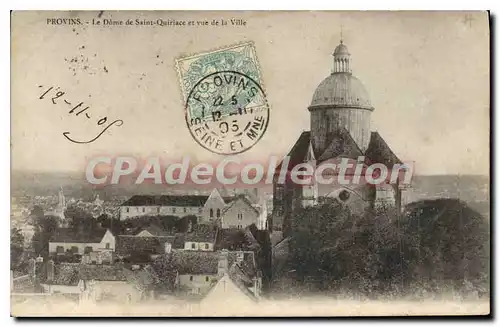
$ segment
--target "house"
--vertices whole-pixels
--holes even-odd
[[[233,228],[242,229],[252,224],[259,225],[261,214],[259,210],[248,200],[246,196],[242,195],[238,195],[224,210],[222,214],[221,223],[221,228],[226,229]]]
[[[176,287],[179,291],[191,294],[205,294],[212,285],[217,282],[219,275],[219,253],[215,252],[187,251],[172,251],[171,264],[173,268],[177,273],[177,277],[175,283]]]
[[[173,215],[181,217],[189,215],[194,215],[198,217],[202,216],[203,207],[209,196],[191,195],[164,195],[160,196],[140,195],[135,195],[120,205],[120,220],[123,220],[135,217],[142,216],[169,215]]]
[[[168,236],[172,234],[156,225],[153,224],[148,227],[144,229],[142,229],[138,234],[137,232],[136,236],[141,237],[157,237]]]
[[[218,189],[214,188],[208,198],[204,205],[202,218],[198,223],[214,223],[219,221],[223,211],[227,204],[227,203],[231,201],[232,197],[222,197]]]
[[[147,216],[170,215],[182,217],[189,215],[195,215],[198,219],[198,223],[207,223],[216,221],[226,204],[231,201],[232,197],[222,197],[218,190],[214,189],[210,195],[163,195],[159,196],[145,195],[135,195],[120,205],[120,219],[123,220],[141,216]]]
[[[80,301],[87,301],[98,302],[102,301],[129,302],[134,302],[140,300],[142,296],[141,291],[132,281],[132,272],[125,269],[119,265],[110,266],[100,265],[93,265],[69,263],[63,263],[57,265],[51,264],[47,265],[47,279],[41,285],[46,293],[74,294],[79,296]]]
[[[200,306],[203,309],[213,309],[214,307],[232,312],[236,312],[254,305],[257,303],[259,298],[254,294],[255,291],[250,290],[246,285],[233,274],[225,273],[207,293],[201,301]]]
[[[59,228],[49,241],[49,253],[52,254],[61,255],[66,254],[67,251],[72,253],[81,255],[92,252],[107,251],[114,251],[115,247],[115,237],[109,229],[101,229],[90,231],[92,232],[71,229],[67,228]]]
[[[162,254],[169,253],[174,249],[184,249],[184,234],[178,233],[177,234],[165,236],[144,236],[122,235],[118,235],[117,240],[116,255],[120,258],[127,258],[133,261],[138,259],[147,257],[148,261]]]
[[[90,252],[83,255],[81,259],[81,263],[86,264],[113,264],[115,255],[114,251],[98,251],[96,252]]]
[[[186,234],[184,240],[184,250],[195,251],[214,251],[214,249],[217,237],[218,227],[211,225],[200,224],[193,226],[192,231]]]
[[[111,266],[87,265],[81,265],[79,268],[79,285],[81,289],[81,301],[100,302],[100,301],[125,303],[138,302],[144,295],[141,289],[136,285],[134,276],[138,273],[123,268],[119,265]]]
[[[254,305],[259,301],[261,293],[262,283],[261,275],[256,268],[253,252],[223,252],[221,254],[222,262],[226,256],[229,268],[220,270],[220,277],[217,282],[208,291],[200,303],[202,309],[213,307],[215,305],[220,308],[234,312],[234,309],[240,310]],[[220,263],[220,267],[224,267],[224,263]]]

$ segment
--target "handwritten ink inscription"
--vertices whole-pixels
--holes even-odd
[[[75,114],[75,116],[81,115],[89,120],[92,118],[89,111],[90,107],[83,102],[71,102],[64,98],[63,97],[66,93],[60,90],[60,87],[51,86],[44,91],[39,98],[41,100],[50,100],[53,105],[64,104],[69,108],[68,114]],[[61,134],[68,140],[74,143],[81,144],[86,144],[91,143],[95,141],[103,135],[108,129],[114,125],[117,126],[123,126],[123,120],[117,119],[109,123],[108,122],[108,117],[104,116],[97,120],[97,126],[102,126],[103,128],[100,133],[98,133],[94,138],[77,139],[70,137],[71,132],[66,131]],[[40,85],[39,87],[41,88],[44,86]]]

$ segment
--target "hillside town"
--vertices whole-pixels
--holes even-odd
[[[14,232],[22,235],[23,243],[24,269],[12,270],[11,290],[14,297],[25,298],[29,295],[62,296],[80,303],[105,301],[130,303],[148,300],[172,299],[202,302],[213,297],[224,297],[225,293],[238,294],[244,301],[257,302],[270,279],[270,254],[267,197],[258,195],[257,188],[232,192],[225,190],[213,189],[209,195],[135,195],[116,205],[116,201],[108,203],[97,196],[90,202],[72,199],[66,200],[62,187],[57,197],[45,198],[35,197],[31,209],[17,210],[14,204],[11,218]]]

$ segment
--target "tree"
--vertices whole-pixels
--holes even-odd
[[[175,282],[177,275],[177,271],[175,267],[174,267],[172,255],[171,253],[167,253],[156,258],[151,265],[152,270],[157,278],[156,281],[155,289],[161,292],[167,292],[169,293],[173,291],[175,286]]]
[[[44,217],[44,211],[42,207],[38,205],[34,205],[32,209],[29,216],[32,221],[34,222]]]
[[[424,287],[430,286],[430,291],[436,291],[445,284],[451,285],[460,292],[464,287],[476,289],[479,294],[487,293],[489,289],[489,263],[490,259],[489,246],[489,231],[490,227],[488,221],[465,203],[457,199],[439,199],[415,202],[409,205],[403,221],[405,230],[405,241],[408,255],[407,260],[409,264],[410,282],[418,282]],[[428,286],[421,281],[428,281]]]
[[[189,232],[190,228],[191,228],[198,223],[197,222],[198,218],[194,215],[187,215],[177,220],[175,227],[176,230],[181,233]]]
[[[53,216],[44,216],[38,218],[35,222],[36,231],[32,239],[32,246],[36,256],[40,255],[47,258],[49,251],[48,244],[52,236],[53,236],[59,225],[60,220],[59,217]]]
[[[439,293],[449,286],[465,295],[473,291],[479,294],[488,294],[489,272],[489,224],[481,215],[459,200],[451,199],[421,201],[410,205],[404,217],[391,207],[368,212],[362,216],[351,215],[348,207],[335,203],[299,210],[294,213],[290,243],[290,267],[295,271],[299,282],[313,281],[313,286],[321,290],[347,290],[368,295],[385,294],[395,292],[399,295],[414,293],[417,288]]]
[[[90,232],[97,228],[97,219],[93,218],[92,214],[83,209],[76,206],[69,206],[65,211],[65,215],[66,219],[68,219],[70,223],[70,227],[76,230]]]
[[[21,263],[24,250],[24,238],[20,230],[16,228],[12,228],[11,231],[11,249],[10,253],[11,259],[11,269],[14,270],[18,268]]]

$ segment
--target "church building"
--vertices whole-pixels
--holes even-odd
[[[378,132],[371,131],[370,126],[371,115],[374,110],[368,93],[362,82],[353,75],[351,68],[351,56],[342,39],[333,54],[333,70],[319,85],[314,92],[311,103],[308,109],[310,113],[310,130],[302,133],[288,154],[289,160],[288,171],[290,172],[296,164],[308,163],[315,167],[327,160],[340,160],[344,158],[355,160],[362,159],[365,166],[377,163],[383,164],[390,170],[401,162]],[[352,212],[360,213],[379,204],[388,204],[401,210],[401,190],[397,182],[392,185],[386,184],[378,186],[362,184],[357,185],[319,184],[304,186],[289,182],[279,183],[276,175],[273,185],[273,201],[272,230],[283,231],[284,238],[289,234],[290,220],[295,209],[319,204],[328,199],[335,199],[349,206]],[[277,172],[281,169],[279,165]]]

